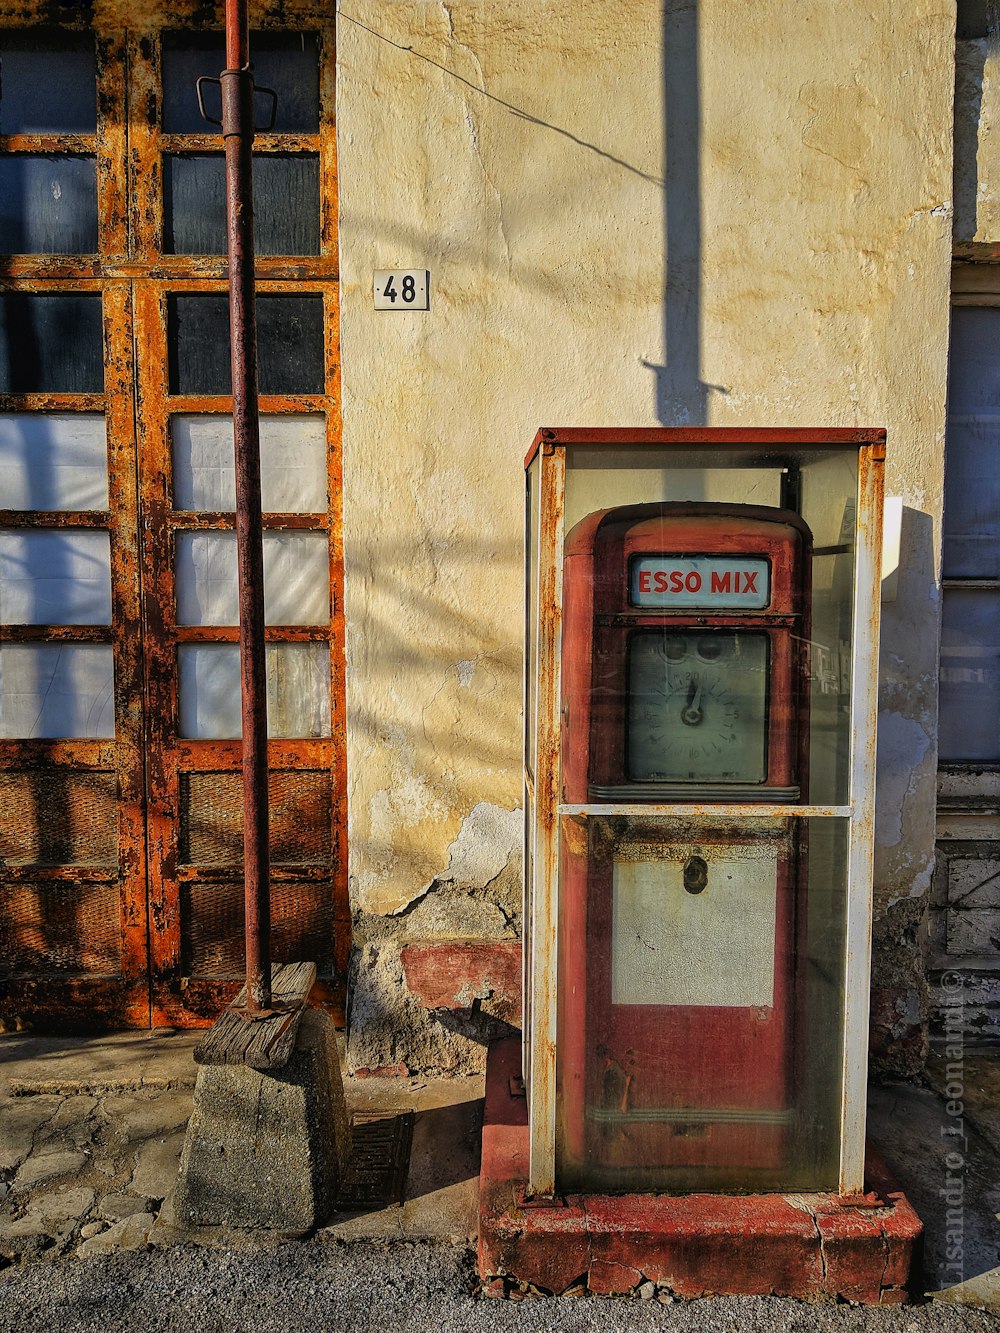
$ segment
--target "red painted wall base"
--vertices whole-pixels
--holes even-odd
[[[660,1292],[688,1298],[711,1294],[772,1294],[813,1299],[838,1297],[868,1304],[894,1305],[907,1302],[910,1279],[918,1275],[922,1223],[878,1161],[868,1159],[867,1194],[857,1203],[844,1203],[835,1195],[572,1195],[537,1201],[527,1196],[528,1136],[526,1100],[514,1091],[520,1071],[520,1043],[507,1038],[489,1048],[480,1189],[479,1272],[489,1295],[515,1295],[533,1289],[544,1294],[588,1290],[595,1294],[629,1293],[651,1282]]]

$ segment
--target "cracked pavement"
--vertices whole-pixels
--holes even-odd
[[[164,1034],[141,1033],[74,1043],[42,1038],[19,1038],[17,1046],[5,1045],[5,1069],[0,1084],[0,1265],[72,1255],[83,1257],[145,1245],[163,1202],[175,1184],[185,1127],[190,1114],[194,1071],[191,1055],[195,1034],[175,1038],[168,1050],[164,1046]]]

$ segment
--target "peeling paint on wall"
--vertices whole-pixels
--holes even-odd
[[[878,714],[878,735],[876,821],[875,833],[876,843],[883,846],[895,846],[902,839],[902,812],[905,799],[914,789],[915,774],[930,746],[930,737],[918,722],[897,712],[889,711]]]

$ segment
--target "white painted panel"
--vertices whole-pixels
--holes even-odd
[[[270,532],[263,536],[265,620],[268,625],[325,625],[330,619],[329,561],[327,539],[324,533]],[[176,558],[177,613],[179,625],[238,625],[237,551],[235,533],[178,533]]]
[[[268,736],[279,738],[316,738],[330,735],[330,684],[329,647],[326,643],[268,645],[266,649]],[[241,734],[241,706],[239,648],[234,644],[183,645],[178,649],[181,737],[204,739],[238,738]]]
[[[316,414],[305,416],[264,416],[260,417],[261,498],[263,511],[271,513],[321,513],[327,510],[327,479],[325,418]],[[234,453],[232,417],[224,415],[176,415],[170,421],[174,469],[174,505],[177,510],[233,512],[235,508]]]
[[[615,859],[613,869],[612,952],[612,1004],[744,1007],[770,1007],[773,1003],[776,895],[777,883],[777,848],[771,843],[724,852],[709,848],[667,848],[662,859]],[[684,887],[684,865],[695,854],[707,862],[707,887],[694,894]]]
[[[111,623],[110,539],[107,531],[68,528],[61,530],[0,530],[0,622],[8,624],[77,624],[106,625]]]
[[[113,738],[115,734],[113,687],[113,651],[110,645],[76,644],[20,644],[0,646],[0,739],[65,738]]]
[[[0,507],[16,510],[105,510],[109,507],[106,427],[103,415],[91,413],[52,414],[42,413],[0,414]]]

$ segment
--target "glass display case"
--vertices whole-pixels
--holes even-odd
[[[542,430],[527,458],[526,533],[524,1070],[529,1102],[531,1188],[537,1192],[862,1190],[863,1169],[878,623],[884,432],[879,431],[706,429]]]

